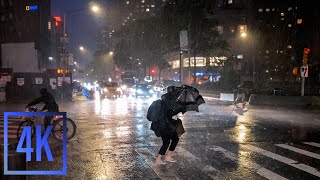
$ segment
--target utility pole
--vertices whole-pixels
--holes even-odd
[[[179,55],[180,53],[179,59],[180,67],[179,72],[180,70],[179,75],[179,79],[181,83],[183,80],[182,70],[183,66],[182,59],[182,51],[180,51]],[[160,78],[159,79],[160,81]]]
[[[194,50],[194,85],[196,85],[196,77],[197,79],[196,72],[196,47]]]
[[[308,63],[307,65],[308,57],[309,52],[310,54],[310,49],[308,48],[304,48],[303,55],[302,65],[304,65],[300,68],[301,70],[301,72],[300,72],[302,80],[301,83],[301,96],[304,96],[305,90],[305,78],[306,76],[307,78],[306,73],[308,73]]]

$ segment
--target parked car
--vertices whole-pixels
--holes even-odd
[[[116,82],[111,82],[109,83],[105,83],[103,87],[103,89],[101,93],[102,97],[112,98],[113,97],[121,97],[122,95],[122,91],[120,85]]]
[[[154,97],[152,96],[156,95],[151,85],[143,84],[139,84],[132,86],[131,91],[131,95],[137,97]]]

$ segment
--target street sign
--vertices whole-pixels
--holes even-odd
[[[301,66],[301,77],[308,77],[308,65],[306,66]]]
[[[24,78],[17,78],[17,85],[19,86],[23,86],[24,84]]]
[[[180,50],[183,51],[188,51],[189,47],[188,49],[188,34],[187,30],[183,30],[182,32],[181,30],[179,34],[180,38]]]

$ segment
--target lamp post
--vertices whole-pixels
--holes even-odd
[[[255,60],[254,45],[253,37],[252,34],[249,38],[249,47],[252,57],[252,82],[254,88],[255,85]],[[240,34],[241,38],[247,38],[247,36],[248,36],[246,32],[243,32]]]
[[[67,42],[68,40],[66,32],[66,16],[69,15],[86,10],[86,8],[82,8],[82,9],[73,10],[73,11],[64,12],[64,23],[63,30],[62,47],[62,52],[61,57],[62,55],[62,60],[61,64],[63,73],[63,78],[62,80],[64,83],[65,79],[66,72],[67,66],[67,59],[68,55],[66,49]],[[100,8],[98,7],[100,6],[94,5],[91,7],[91,11],[95,13],[99,12]],[[84,50],[83,46],[81,46],[80,49],[82,51]],[[61,98],[62,99],[64,99],[63,92]]]
[[[81,9],[77,9],[72,11],[64,12],[64,23],[63,32],[62,49],[62,56],[63,76],[63,80],[65,80],[65,76],[66,62],[67,53],[66,52],[66,47],[68,39],[67,37],[66,30],[66,19],[67,15],[71,15],[75,13],[81,12],[87,10],[87,8],[83,8]],[[89,9],[94,13],[98,13],[100,10],[99,6],[95,5],[94,5]],[[82,51],[84,51],[84,48],[85,47],[81,46],[78,48]]]
[[[182,56],[183,52],[181,50],[179,54],[180,56],[179,57],[179,61],[180,65],[178,66],[180,66],[179,71],[179,79],[181,83],[183,78],[182,71],[183,65]]]

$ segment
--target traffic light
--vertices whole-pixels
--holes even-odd
[[[300,71],[300,67],[294,67],[292,71],[293,75],[298,75],[298,74]]]
[[[310,49],[308,48],[304,48],[303,57],[303,64],[304,66],[307,65],[308,57],[309,52],[310,54]]]
[[[57,69],[56,73],[57,71],[57,74],[63,74],[64,70],[62,69]],[[70,73],[70,69],[66,69],[65,72],[65,74],[69,74]]]
[[[61,69],[57,69],[57,74],[62,74],[63,72],[63,70]]]

